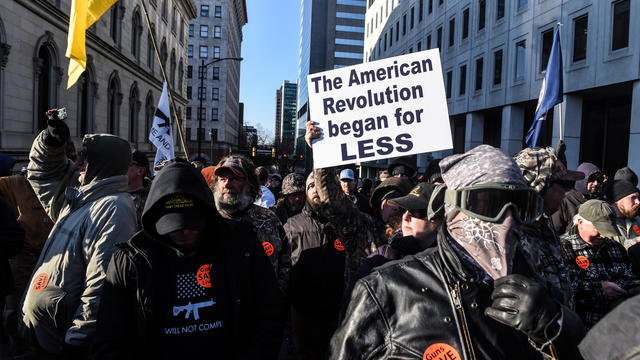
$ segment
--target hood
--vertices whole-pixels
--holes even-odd
[[[83,138],[83,147],[86,148],[87,164],[84,179],[82,185],[84,185],[113,176],[126,174],[131,163],[131,149],[129,143],[125,140],[113,135],[107,134],[93,134],[87,135]]]
[[[586,187],[588,178],[594,173],[601,171],[597,166],[591,163],[586,162],[578,165],[577,171],[584,173],[585,175],[584,179],[576,181],[574,188],[583,195],[587,195],[587,189]]]
[[[214,203],[213,195],[205,180],[199,171],[194,167],[188,163],[181,161],[172,161],[159,172],[154,179],[150,188],[141,219],[143,231],[149,236],[157,241],[163,238],[157,232],[155,226],[159,216],[158,210],[164,202],[164,198],[177,193],[186,194],[200,201],[201,205],[211,213],[212,220],[217,224],[218,218]]]

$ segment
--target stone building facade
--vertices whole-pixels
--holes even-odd
[[[133,148],[146,152],[151,159],[156,150],[147,139],[155,110],[162,90],[163,78],[140,0],[119,0],[86,32],[87,69],[75,85],[66,90],[68,61],[64,56],[67,43],[67,32],[71,0],[8,0],[0,2],[0,151],[9,154],[18,160],[18,165],[26,161],[29,149],[36,135],[46,127],[45,110],[54,107],[67,107],[68,123],[74,143],[78,146],[83,135],[89,133],[111,133],[129,140]],[[193,0],[144,0],[148,11],[152,31],[155,35],[160,56],[165,67],[169,85],[173,90],[177,116],[183,119],[186,103],[184,75],[187,63],[188,21],[197,15]],[[176,151],[181,150],[176,128]]]

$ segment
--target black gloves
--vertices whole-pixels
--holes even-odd
[[[552,324],[560,318],[561,308],[547,293],[545,288],[533,280],[518,274],[512,274],[495,280],[492,296],[493,303],[491,307],[485,309],[485,315],[523,332],[530,338],[539,344],[543,344],[558,333],[560,328]],[[544,334],[547,327],[555,330]]]
[[[70,137],[70,130],[65,122],[55,117],[55,115],[47,120],[47,126],[46,133],[43,140],[44,140],[45,145],[59,147],[63,146]],[[57,109],[47,111],[47,115],[48,117],[51,113],[55,113]]]

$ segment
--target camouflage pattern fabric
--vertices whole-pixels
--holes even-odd
[[[305,183],[305,179],[303,175],[296,173],[290,173],[283,179],[282,186],[282,195],[287,195],[299,192],[306,192]]]
[[[557,159],[554,148],[549,147],[544,148],[525,148],[514,156],[514,159],[522,172],[524,179],[530,187],[534,188],[539,193],[543,193],[550,184],[552,177],[555,163]]]

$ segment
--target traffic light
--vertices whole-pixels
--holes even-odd
[[[303,154],[300,154],[300,159],[302,160],[304,158]]]
[[[256,147],[252,147],[252,157],[255,157],[256,155]]]
[[[275,158],[276,156],[276,149],[274,148],[272,148],[272,153],[271,151],[272,158]]]
[[[285,153],[284,152],[283,156],[286,160],[287,157],[287,154]]]

